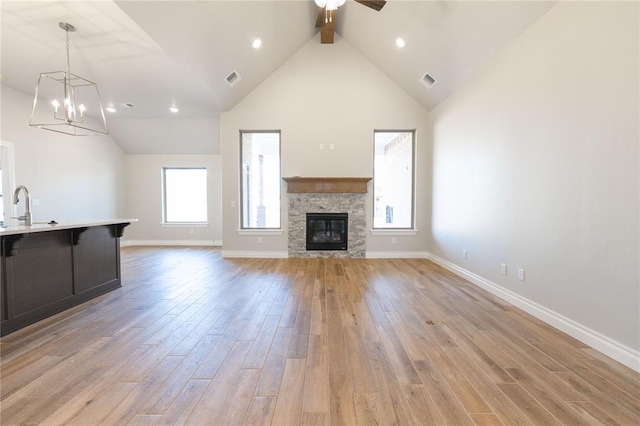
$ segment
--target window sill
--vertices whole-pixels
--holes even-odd
[[[208,222],[182,222],[168,223],[165,222],[161,223],[162,228],[163,227],[183,227],[196,228],[200,227],[204,228],[209,226]]]
[[[237,229],[236,231],[238,235],[282,235],[282,229],[278,228],[279,229],[271,228],[266,228],[264,229]]]
[[[383,236],[393,235],[397,236],[410,235],[417,235],[419,231],[416,229],[373,229],[369,232],[374,236],[378,235]]]

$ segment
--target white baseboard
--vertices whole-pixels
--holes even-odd
[[[121,239],[121,247],[134,246],[214,246],[218,247],[223,245],[221,240],[131,240]]]
[[[238,251],[222,250],[222,258],[288,258],[288,251]]]
[[[570,319],[530,300],[506,289],[461,267],[435,255],[427,253],[427,258],[437,264],[486,290],[550,325],[586,344],[626,366],[640,373],[640,352]]]
[[[427,258],[428,252],[412,251],[366,251],[366,258],[374,259],[397,258]]]

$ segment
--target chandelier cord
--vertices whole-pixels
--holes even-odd
[[[66,72],[64,78],[64,98],[63,102],[65,114],[65,116],[67,123],[72,123],[71,112],[71,107],[70,100],[68,92],[68,86],[70,83],[70,72],[69,35],[69,29],[65,27],[66,37],[66,47],[67,65]]]

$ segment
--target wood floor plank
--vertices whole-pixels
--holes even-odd
[[[508,369],[509,374],[512,375],[518,384],[530,394],[539,404],[545,408],[557,419],[563,424],[568,425],[579,425],[583,423],[583,419],[571,410],[560,397],[534,378],[528,375],[522,369]]]
[[[251,401],[243,424],[248,426],[271,425],[274,412],[277,400],[276,396],[254,396]]]
[[[273,423],[277,425],[297,425],[301,423],[302,413],[302,401],[300,397],[304,391],[306,364],[306,360],[294,358],[286,359],[281,386],[279,391],[273,419]]]
[[[261,396],[277,395],[279,391],[281,381],[284,370],[288,348],[292,333],[292,328],[277,328],[263,368],[256,395]]]
[[[205,335],[196,346],[183,360],[170,375],[167,379],[164,386],[152,391],[147,401],[139,407],[139,411],[149,414],[163,414],[181,390],[194,375],[198,367],[219,340],[220,336],[210,335]]]
[[[102,421],[105,424],[113,425],[118,424],[127,424],[136,416],[144,405],[165,385],[166,381],[170,376],[182,362],[185,357],[174,356],[170,356],[165,358],[151,374],[151,377],[139,384],[113,409],[108,414]]]
[[[279,320],[279,316],[268,315],[265,319],[259,332],[255,339],[253,340],[253,344],[242,368],[262,368],[265,361],[278,326]]]
[[[355,407],[359,425],[360,424],[369,425],[388,424],[391,422],[384,418],[384,412],[380,406],[379,395],[376,393],[365,393],[355,392]]]
[[[2,424],[79,424],[88,425],[161,424],[282,425],[461,425],[640,424],[640,375],[426,259],[354,259],[332,258],[264,259],[224,259],[219,249],[207,247],[126,247],[121,251],[123,287],[0,339],[0,414]]]
[[[491,413],[471,413],[470,415],[475,425],[480,426],[498,426],[504,424],[500,420],[495,414]]]
[[[473,361],[469,359],[466,352],[461,348],[452,348],[442,348],[448,356],[452,360],[487,403],[499,419],[506,425],[528,425],[532,424],[530,419],[496,386],[492,379],[483,372]]]
[[[237,340],[218,372],[211,380],[211,382],[202,396],[201,401],[193,410],[188,419],[188,423],[196,425],[205,424],[216,418],[219,413],[223,408],[226,399],[233,386],[236,382],[243,363],[250,348],[250,342]]]
[[[206,379],[190,379],[182,389],[162,416],[162,424],[171,425],[186,424],[195,407],[202,406],[198,403],[211,385],[212,380]]]
[[[328,348],[326,335],[310,335],[308,355],[306,364],[305,383],[305,387],[303,397],[303,413],[318,413],[328,415],[330,410],[329,395],[329,387],[328,372],[329,368],[328,361]]]
[[[242,424],[247,414],[247,410],[251,402],[261,371],[258,369],[241,369],[238,375],[237,380],[230,391],[226,401],[220,412],[215,420],[215,424],[234,426]]]
[[[401,343],[393,327],[389,324],[378,324],[377,327],[383,344],[395,371],[401,385],[416,384],[422,384],[421,380],[404,347]]]
[[[498,383],[497,385],[513,403],[529,417],[534,424],[553,425],[557,425],[561,424],[559,420],[555,418],[552,414],[543,407],[537,403],[535,399],[518,384],[514,383]]]
[[[404,385],[403,389],[405,397],[417,424],[424,424],[433,425],[444,424],[445,422],[440,414],[436,405],[426,389],[424,385]]]
[[[353,424],[357,422],[355,410],[353,386],[345,340],[337,290],[337,281],[334,275],[326,274],[327,301],[328,358],[329,367],[328,374],[330,396],[330,403],[329,424]]]
[[[373,359],[372,366],[376,381],[382,411],[384,411],[384,418],[389,419],[390,424],[408,425],[419,424],[413,417],[406,397],[400,385],[383,346],[381,342],[371,342],[371,350],[375,356]]]

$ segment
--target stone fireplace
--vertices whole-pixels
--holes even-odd
[[[289,257],[335,257],[364,258],[366,247],[366,219],[367,183],[371,178],[309,178],[295,177],[283,179],[288,182],[288,251]],[[334,218],[339,217],[346,217],[346,249],[338,246],[331,248],[319,249],[312,245],[310,249],[307,248],[307,215],[328,214]],[[324,229],[326,237],[330,239],[337,236],[333,225],[322,221],[319,226]]]

